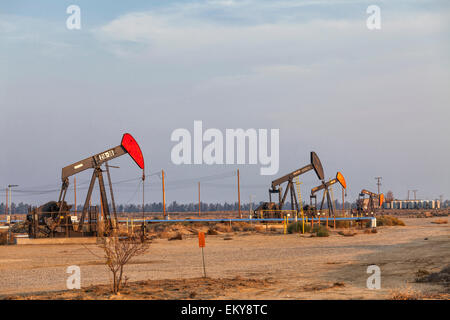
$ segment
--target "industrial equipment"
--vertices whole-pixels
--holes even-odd
[[[62,185],[58,201],[52,201],[32,210],[27,216],[27,220],[29,224],[29,233],[30,237],[36,237],[45,236],[50,237],[59,236],[70,236],[93,235],[97,232],[97,225],[98,213],[89,205],[96,180],[98,179],[103,219],[105,223],[105,233],[109,233],[114,227],[111,218],[101,166],[111,160],[128,153],[140,168],[144,171],[144,159],[140,148],[136,141],[129,133],[125,133],[122,138],[120,145],[67,166],[62,169]],[[69,212],[70,207],[64,202],[69,183],[69,177],[89,169],[94,169],[91,179],[78,227],[75,229],[71,220]],[[87,216],[88,224],[84,225]]]
[[[382,193],[378,194],[364,189],[360,192],[357,203],[357,209],[358,215],[370,213],[370,214],[374,214],[375,210],[381,207],[384,202],[384,194]],[[368,198],[364,198],[367,194]]]
[[[320,207],[319,211],[322,211],[325,199],[327,199],[328,213],[329,216],[334,216],[335,214],[334,209],[334,205],[330,195],[329,188],[333,185],[339,182],[342,188],[346,189],[346,182],[344,177],[341,172],[337,172],[336,177],[326,182],[322,181],[322,184],[316,187],[311,190],[310,201],[310,209],[313,213],[317,213],[317,198],[316,193],[322,190],[324,190]],[[314,204],[312,203],[314,198]]]
[[[324,173],[322,165],[319,158],[315,152],[310,152],[310,164],[303,167],[281,177],[273,181],[269,190],[269,196],[270,202],[263,202],[255,211],[255,216],[261,217],[261,215],[278,217],[281,216],[288,192],[290,192],[291,202],[291,209],[296,211],[298,213],[300,210],[294,186],[294,178],[295,178],[312,170],[314,170],[319,180],[324,180]],[[278,194],[278,203],[272,202],[272,194]],[[284,193],[281,184],[287,183]]]

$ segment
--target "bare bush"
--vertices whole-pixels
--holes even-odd
[[[121,238],[117,236],[105,237],[100,238],[100,242],[99,247],[103,250],[104,254],[105,263],[111,272],[113,277],[112,284],[112,290],[114,294],[119,293],[122,286],[124,267],[132,258],[143,254],[149,249],[149,242],[143,241],[138,235],[134,234],[130,236]]]

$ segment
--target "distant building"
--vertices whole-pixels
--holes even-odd
[[[441,208],[441,204],[439,200],[392,200],[394,201],[386,202],[382,205],[384,209],[439,209]]]

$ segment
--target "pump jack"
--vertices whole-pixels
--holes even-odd
[[[79,173],[88,169],[94,169],[79,223],[76,233],[87,234],[91,234],[91,226],[84,228],[85,218],[90,208],[90,202],[95,182],[98,179],[104,221],[106,222],[105,229],[105,233],[109,233],[113,228],[106,192],[101,166],[108,161],[128,153],[140,168],[144,170],[144,159],[140,148],[135,139],[129,134],[125,132],[120,145],[77,162],[63,168],[61,177],[62,184],[58,202],[52,202],[35,209],[27,216],[27,220],[30,222],[29,233],[35,237],[37,236],[37,229],[38,225],[44,225],[44,234],[50,235],[54,236],[55,231],[63,221],[71,221],[67,219],[69,208],[64,200],[69,186],[69,177]],[[64,230],[66,234],[75,233],[70,222],[70,226],[66,224]],[[64,232],[59,227],[59,232]]]
[[[358,198],[357,207],[358,214],[369,213],[373,214],[376,208],[375,205],[375,201],[377,201],[378,207],[378,208],[382,208],[381,207],[384,202],[384,194],[382,193],[379,194],[371,192],[365,189],[363,189],[360,193]],[[369,195],[367,207],[364,205],[365,195]]]
[[[332,202],[329,190],[329,187],[339,182],[344,189],[346,189],[346,182],[344,177],[341,172],[337,172],[336,177],[326,182],[322,181],[322,184],[316,187],[311,190],[310,200],[310,204],[314,212],[318,211],[317,210],[317,198],[316,193],[321,190],[324,190],[320,208],[321,212],[322,211],[325,199],[326,196],[327,200],[327,203],[329,211],[329,216],[333,216],[335,215],[333,202]],[[315,202],[313,206],[312,202],[313,198]]]
[[[291,208],[298,213],[300,211],[298,202],[294,187],[294,178],[306,173],[312,170],[314,170],[318,178],[323,181],[324,177],[324,173],[322,165],[319,158],[315,152],[310,152],[310,164],[303,167],[281,177],[273,181],[269,190],[269,196],[270,202],[263,202],[255,211],[255,215],[259,212],[270,211],[274,213],[272,215],[281,216],[281,212],[285,203],[288,192],[290,191],[291,201]],[[278,193],[278,204],[272,202],[272,194]],[[287,182],[286,189],[283,194],[281,185]]]

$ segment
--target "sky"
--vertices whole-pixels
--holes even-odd
[[[36,205],[57,199],[63,167],[119,144],[123,133],[130,132],[140,144],[146,163],[145,202],[160,202],[162,198],[160,170],[166,171],[166,202],[197,202],[197,181],[201,182],[202,202],[237,202],[236,169],[240,169],[241,201],[267,201],[271,181],[309,163],[309,153],[314,150],[321,159],[327,180],[340,171],[347,180],[347,199],[355,201],[361,189],[377,190],[375,177],[382,176],[382,192],[392,190],[396,198],[405,200],[408,190],[416,190],[420,199],[450,198],[450,126],[450,46],[450,4],[446,1],[328,1],[208,0],[186,1],[17,1],[0,3],[0,189],[0,197],[4,198],[7,184],[17,184],[12,199]],[[193,133],[194,120],[202,120],[204,129],[279,129],[280,170],[274,176],[260,175],[260,164],[226,165],[175,165],[170,158],[175,143],[170,138],[174,129],[185,128]],[[119,168],[111,171],[117,203],[142,203],[141,171],[128,156],[110,161]],[[73,4],[81,8],[81,30],[68,30],[66,8]],[[303,199],[308,201],[310,189],[321,183],[311,171],[300,178]],[[366,24],[370,4],[380,7],[381,30],[369,30]],[[91,171],[77,175],[78,199],[83,199]],[[73,181],[71,177],[67,201],[73,202]],[[337,198],[341,188],[335,187],[334,192]]]

